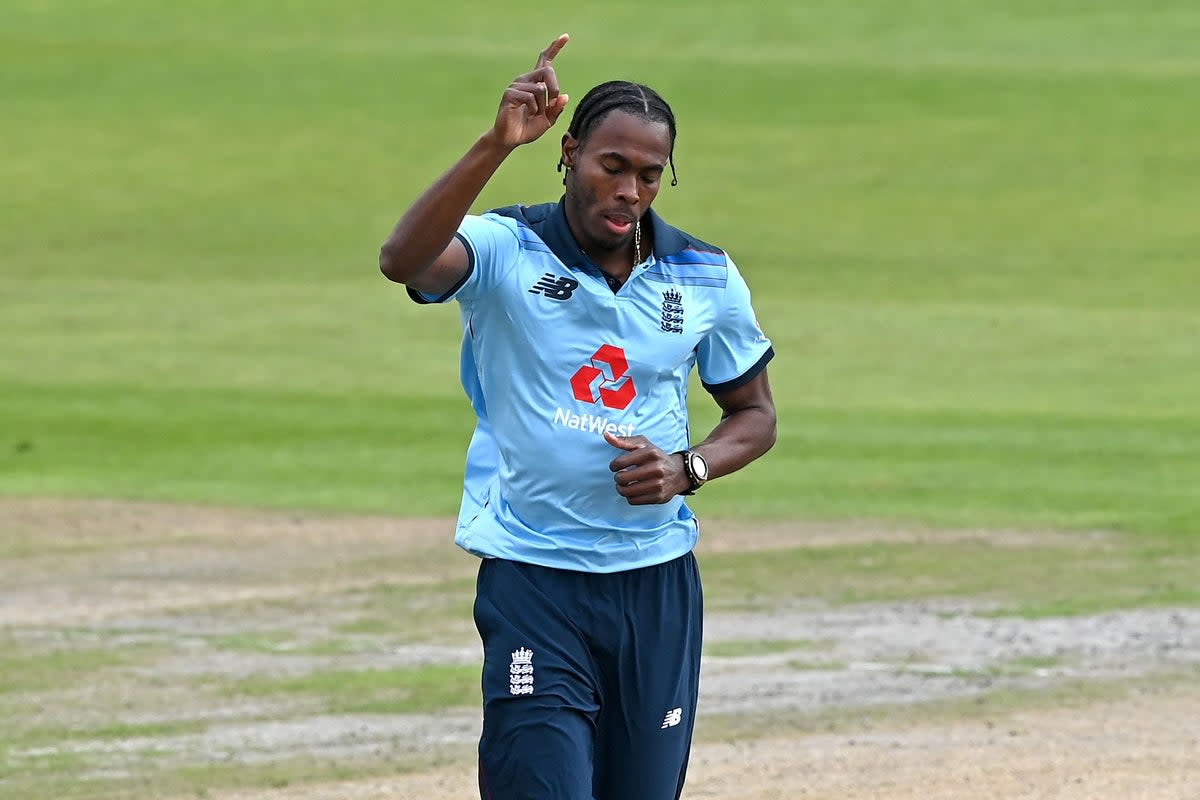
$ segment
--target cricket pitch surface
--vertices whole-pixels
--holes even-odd
[[[453,548],[452,521],[237,510],[165,504],[6,498],[0,509],[0,668],[0,715],[11,730],[0,735],[0,798],[27,796],[71,775],[69,797],[203,797],[212,800],[457,799],[475,797],[473,755],[480,714],[469,702],[442,707],[403,686],[363,684],[361,704],[341,687],[353,675],[429,681],[427,693],[478,668],[480,651],[469,617],[475,560]],[[1140,608],[1066,617],[1021,618],[963,598],[832,605],[805,596],[801,584],[764,602],[709,607],[699,723],[685,798],[923,798],[1200,799],[1200,608]],[[1105,535],[1018,531],[935,531],[848,524],[771,523],[737,526],[712,521],[704,525],[699,559],[726,553],[838,547],[843,544],[984,542],[1000,549],[1053,539],[1102,548]]]

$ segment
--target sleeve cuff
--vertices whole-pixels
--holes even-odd
[[[463,243],[468,255],[468,268],[460,280],[440,296],[431,296],[406,286],[406,290],[410,298],[418,304],[434,304],[443,303],[452,298],[465,284],[471,276],[475,267],[475,257],[473,248],[462,232],[456,232],[455,237]]]
[[[710,394],[721,394],[735,390],[747,384],[766,368],[767,364],[773,359],[774,355],[773,347],[769,347],[766,351],[754,365],[741,375],[729,381],[713,384],[701,381],[703,386]]]

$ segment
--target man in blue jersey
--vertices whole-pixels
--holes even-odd
[[[775,410],[765,371],[774,350],[756,323],[746,283],[726,253],[669,225],[650,208],[668,167],[674,173],[675,117],[664,99],[644,85],[617,80],[592,88],[577,106],[560,147],[565,192],[560,202],[468,214],[484,186],[513,150],[546,134],[569,104],[552,64],[569,39],[563,34],[540,54],[534,69],[509,84],[492,127],[406,211],[381,249],[380,269],[420,303],[459,302],[463,333],[461,379],[478,419],[470,445],[456,543],[481,558],[474,615],[484,647],[484,718],[479,750],[480,794],[488,800],[667,800],[682,791],[696,710],[701,646],[702,594],[693,550],[699,525],[684,499],[710,480],[732,473],[766,452],[776,440]],[[687,411],[688,378],[693,366],[723,413],[720,422],[703,441],[691,445]]]

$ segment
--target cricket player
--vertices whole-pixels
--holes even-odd
[[[685,498],[763,455],[776,441],[776,416],[766,370],[774,349],[756,321],[746,282],[727,253],[669,224],[651,208],[669,168],[674,179],[675,114],[661,95],[643,84],[615,80],[592,88],[577,104],[562,140],[559,163],[565,189],[558,202],[511,206],[472,216],[471,205],[511,152],[549,132],[570,104],[553,64],[570,39],[564,33],[540,54],[533,69],[508,84],[491,127],[407,209],[380,250],[380,269],[420,304],[458,301],[462,329],[461,380],[478,419],[469,447],[456,543],[480,558],[474,618],[483,644],[483,726],[479,749],[480,796],[486,800],[665,800],[682,792],[696,713],[701,652],[702,590],[693,549],[700,531]],[[688,421],[687,389],[692,368],[723,414],[707,437],[693,443]]]

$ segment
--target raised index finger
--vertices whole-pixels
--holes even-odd
[[[539,55],[535,68],[539,68],[550,64],[553,60],[565,46],[569,40],[569,34],[564,33],[555,40],[544,50]]]

